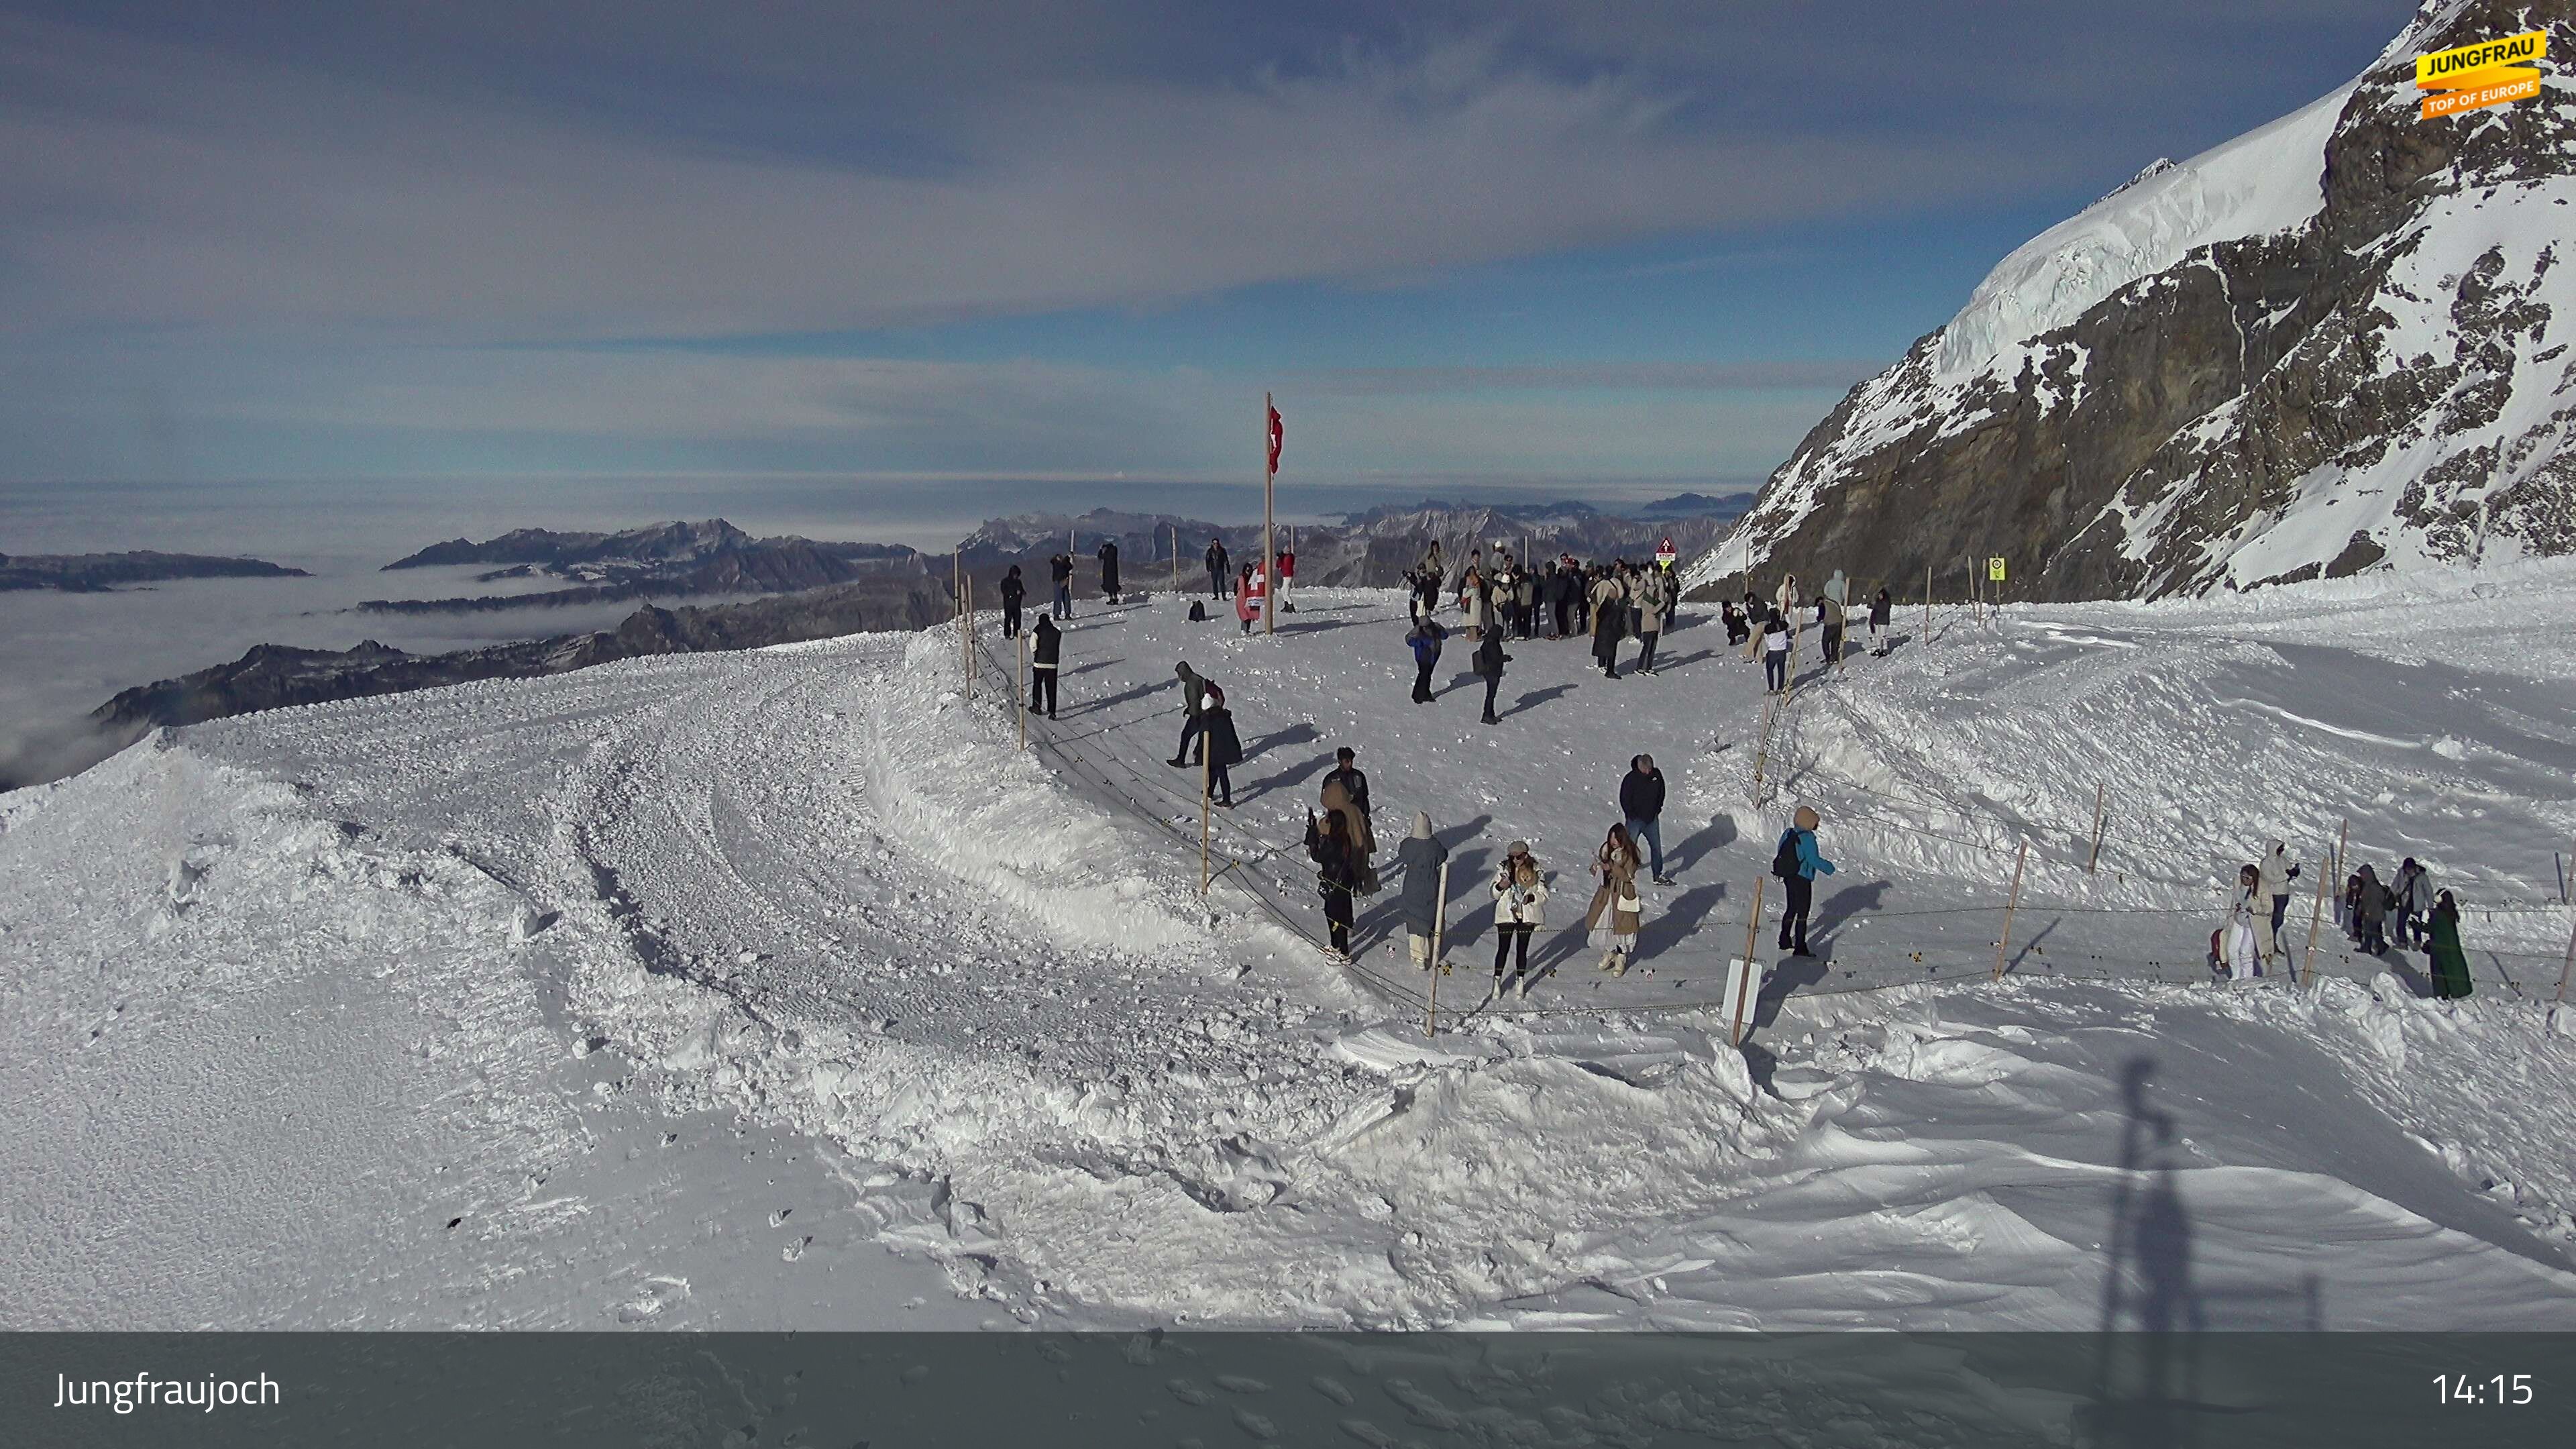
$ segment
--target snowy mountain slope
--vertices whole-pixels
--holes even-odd
[[[2416,563],[2559,555],[2576,549],[2576,375],[2565,329],[2576,281],[2559,263],[2576,197],[2576,82],[2553,72],[2537,100],[2429,121],[2417,118],[2410,59],[2423,50],[2544,25],[2559,48],[2576,43],[2576,18],[2565,6],[2434,0],[2353,86],[2182,165],[2163,164],[2005,258],[1952,322],[1853,392],[1799,445],[1732,536],[1691,567],[1690,582],[1706,588],[1745,566],[1819,574],[1834,567],[1920,593],[1928,565],[1936,587],[1956,594],[1967,559],[2006,556],[2012,598],[2153,597]]]
[[[1452,670],[1440,705],[1404,705],[1397,598],[1321,589],[1276,640],[1184,620],[1178,600],[1080,617],[1067,641],[1066,717],[1034,726],[1051,751],[1022,756],[989,682],[970,702],[946,631],[624,662],[575,674],[285,710],[189,729],[60,785],[0,796],[0,1086],[63,1124],[0,1148],[11,1324],[911,1324],[898,1299],[925,1273],[1039,1323],[2093,1326],[2189,1307],[2215,1326],[2566,1327],[2576,1324],[2566,1120],[2576,1047],[2482,958],[2473,1000],[2418,1003],[2382,962],[2331,962],[2314,992],[2052,978],[2098,938],[2063,872],[2033,881],[2016,975],[1817,996],[1921,972],[1910,956],[1993,955],[1990,865],[1909,855],[1821,757],[1797,766],[1844,871],[1818,893],[1827,970],[1782,973],[1745,1053],[1699,1000],[1771,842],[1741,791],[1760,716],[1752,671],[1687,622],[1662,679],[1601,680],[1576,643],[1516,643],[1503,726],[1479,731]],[[2515,676],[2476,660],[2456,782],[2367,756],[2350,792],[2436,791],[2406,836],[2482,903],[2544,894],[2546,861],[2479,857],[2496,823],[2565,812],[2563,796],[2511,798],[2564,741],[2516,720],[2565,702],[2563,587],[2528,600],[2359,592],[2354,581],[2278,591],[2283,707],[2338,730],[2387,728],[2341,691],[2340,638],[2437,650],[2526,613]],[[1227,686],[1250,748],[1218,849],[1301,890],[1285,919],[1312,928],[1293,839],[1332,742],[1357,743],[1390,841],[1417,806],[1449,832],[1457,970],[1442,1002],[1476,1011],[1427,1048],[1380,897],[1362,910],[1363,977],[1343,974],[1229,885],[1201,904],[1191,791],[1169,766],[1176,655]],[[2069,696],[2068,640],[2121,637],[2130,677],[2202,675],[2208,609],[2019,610],[1990,644],[1946,618],[1938,642],[1805,684],[1786,736],[1800,756],[1873,695],[1924,742],[1975,739],[1958,721]],[[1578,860],[1601,831],[1626,754],[1643,747],[1665,764],[1671,889],[1653,891],[1641,970],[1613,983],[1587,969]],[[1483,868],[1518,837],[1558,873],[1532,1000],[1483,1003]],[[1876,789],[2011,804],[2011,783],[2067,753],[2031,731],[1885,761]],[[2207,788],[2242,797],[2238,835],[2312,812],[2309,785],[2221,748]],[[2122,918],[2127,935],[2205,933],[2210,912],[2189,874],[2093,898],[2176,913]],[[277,1267],[143,1297],[140,1285],[189,1256]],[[2474,927],[2477,947],[2536,940],[2555,919]],[[2178,853],[2155,837],[2120,835],[2120,867]],[[118,1269],[100,1244],[140,1242],[149,1268]],[[2400,839],[2356,820],[2374,854]]]

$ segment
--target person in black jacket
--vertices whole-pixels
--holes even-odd
[[[1657,885],[1671,886],[1676,882],[1665,875],[1661,860],[1659,817],[1666,793],[1665,780],[1649,755],[1640,754],[1632,758],[1630,771],[1623,775],[1619,789],[1619,802],[1631,842],[1643,842],[1650,849],[1650,876]]]
[[[1873,657],[1884,657],[1889,651],[1892,620],[1892,599],[1888,589],[1882,587],[1870,603],[1867,619],[1868,632],[1871,646],[1870,652]]]
[[[1319,819],[1310,807],[1305,841],[1308,852],[1319,868],[1318,886],[1328,923],[1331,953],[1339,959],[1348,959],[1354,895],[1358,880],[1356,854],[1339,813],[1330,813]]]
[[[1491,725],[1499,722],[1494,708],[1497,691],[1504,675],[1504,668],[1511,658],[1503,650],[1503,642],[1500,629],[1487,629],[1474,655],[1474,668],[1486,681],[1484,706],[1481,723]]]
[[[1231,576],[1229,555],[1219,538],[1212,537],[1205,555],[1205,563],[1210,583],[1211,599],[1221,599],[1228,596]]]
[[[1229,767],[1242,759],[1243,752],[1239,736],[1229,710],[1225,707],[1223,691],[1214,685],[1207,685],[1206,703],[1202,711],[1200,724],[1207,770],[1207,787],[1217,805],[1232,809]]]
[[[1105,602],[1116,603],[1122,593],[1119,562],[1119,550],[1114,538],[1103,542],[1097,554],[1101,570],[1102,592]]]
[[[1182,691],[1185,715],[1184,724],[1176,755],[1166,763],[1178,767],[1197,762],[1189,757],[1193,742],[1197,743],[1200,755],[1204,757],[1203,711],[1206,694],[1211,687],[1204,677],[1196,674],[1186,662],[1180,662],[1175,672]]]
[[[1049,614],[1040,614],[1032,634],[1031,692],[1028,707],[1033,712],[1042,708],[1049,719],[1056,719],[1058,678],[1062,634]]]
[[[1019,565],[1012,565],[998,587],[1003,608],[1004,638],[1013,638],[1019,635],[1021,628],[1021,617],[1026,588]]]
[[[1355,750],[1346,746],[1336,750],[1336,768],[1324,776],[1324,784],[1340,783],[1352,804],[1365,816],[1373,817],[1366,774],[1355,766]]]
[[[1070,619],[1071,615],[1071,582],[1074,569],[1073,561],[1069,553],[1051,556],[1050,567],[1054,593],[1052,608],[1054,617]]]

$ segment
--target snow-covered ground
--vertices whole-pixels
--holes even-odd
[[[2549,853],[2576,821],[2567,569],[2304,586],[2226,602],[2013,608],[1991,626],[1907,613],[1894,655],[1808,678],[1767,738],[1757,674],[1703,617],[1666,636],[1661,678],[1602,680],[1581,643],[1516,643],[1498,727],[1479,726],[1461,638],[1432,705],[1412,705],[1400,598],[1312,590],[1275,639],[1185,620],[1179,598],[1084,613],[1066,639],[1064,711],[1019,750],[994,620],[971,698],[953,630],[620,664],[568,676],[278,712],[179,732],[60,785],[0,797],[0,1085],[31,1126],[0,1147],[0,1320],[12,1326],[1063,1323],[1710,1326],[2575,1327],[2576,1039],[2546,1014],[2566,927]],[[2275,832],[2312,866],[2348,814],[2355,860],[2418,854],[2467,899],[2478,995],[2436,1005],[2408,988],[2421,960],[2350,960],[2328,923],[2314,984],[2214,988],[2198,963],[2224,876]],[[1363,904],[1355,968],[1326,964],[1297,832],[1337,743],[1371,773],[1384,852],[1427,809],[1453,852],[1453,958],[1435,1043],[1385,895]],[[1802,801],[1824,811],[1823,966],[1783,965],[1740,1052],[1713,1007],[1782,815]],[[1669,889],[1654,890],[1638,969],[1603,979],[1571,929],[1627,757],[1643,750],[1666,771]],[[1225,686],[1250,752],[1213,834],[1220,884],[1200,895],[1195,773],[1171,769],[1181,658]],[[1488,1003],[1485,873],[1520,838],[1556,875],[1531,999]],[[2001,984],[1991,974],[2013,857],[2032,841]],[[2086,872],[2096,785],[2113,804],[2099,871]]]

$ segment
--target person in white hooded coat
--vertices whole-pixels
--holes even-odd
[[[2261,897],[2259,867],[2248,864],[2241,869],[2239,889],[2216,938],[2219,958],[2229,981],[2255,980],[2261,973],[2261,956],[2255,922],[2268,919],[2268,909]]]
[[[2259,954],[2266,963],[2275,966],[2286,965],[2286,946],[2282,943],[2280,928],[2286,916],[2292,885],[2300,873],[2300,867],[2287,858],[2285,842],[2276,839],[2270,842],[2269,849],[2257,869],[2257,907],[2252,922]]]
[[[1494,971],[1496,997],[1508,993],[1526,997],[1528,982],[1528,943],[1544,923],[1544,906],[1549,894],[1542,874],[1524,842],[1515,841],[1491,882],[1497,938]],[[1506,958],[1515,958],[1509,979],[1505,977]]]

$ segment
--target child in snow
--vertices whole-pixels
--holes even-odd
[[[1492,884],[1497,940],[1494,964],[1494,996],[1509,993],[1525,999],[1528,991],[1528,945],[1536,930],[1544,924],[1543,905],[1549,895],[1534,861],[1523,844],[1516,842],[1514,852],[1508,853]],[[1509,981],[1505,979],[1506,958],[1517,955]]]
[[[1623,824],[1611,826],[1589,869],[1599,882],[1584,921],[1592,944],[1604,950],[1596,969],[1624,976],[1642,923],[1642,902],[1636,892],[1635,880],[1642,862]]]

